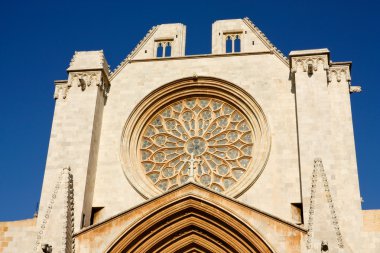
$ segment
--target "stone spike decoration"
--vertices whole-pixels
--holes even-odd
[[[66,211],[63,216],[62,222],[63,222],[62,238],[62,242],[61,253],[75,253],[75,239],[73,238],[74,228],[74,197],[73,180],[73,176],[70,172],[70,168],[65,169],[66,173],[64,175],[64,185],[63,189],[64,193],[64,208]]]
[[[51,198],[39,231],[38,232],[37,237],[34,248],[34,252],[41,252],[42,239],[44,234],[45,229],[47,225],[50,221],[50,215],[54,206],[56,202],[57,198],[60,188],[62,188],[64,199],[63,198],[65,210],[62,228],[63,228],[62,243],[61,247],[60,252],[65,253],[73,253],[75,246],[73,236],[73,222],[74,204],[73,179],[70,167],[66,167],[61,170],[58,176]]]
[[[132,59],[135,54],[154,33],[157,30],[158,26],[153,26],[146,34],[138,43],[135,47],[119,65],[111,72],[110,73],[111,78],[112,80],[112,76],[116,73],[125,65]]]
[[[258,33],[263,40],[265,41],[268,46],[272,49],[281,57],[282,57],[285,62],[288,62],[288,58],[276,47],[273,44],[259,28],[247,17],[246,17],[243,19],[250,28]]]
[[[308,223],[307,243],[306,245],[308,250],[310,250],[313,237],[314,216],[319,214],[315,214],[316,189],[317,187],[318,178],[321,177],[322,179],[324,189],[329,207],[330,212],[332,219],[332,224],[331,224],[334,228],[336,234],[336,238],[339,248],[343,249],[344,247],[342,236],[339,226],[338,218],[336,212],[330,190],[327,177],[325,172],[321,158],[316,158],[314,161],[314,167],[312,175],[312,181],[310,200],[309,218]]]

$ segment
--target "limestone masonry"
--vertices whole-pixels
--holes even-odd
[[[187,56],[185,52],[186,26],[182,24],[166,24],[153,27],[116,69],[111,71],[102,51],[76,51],[67,70],[68,79],[55,81],[55,109],[38,216],[28,220],[0,223],[0,253],[13,252],[273,252],[281,253],[333,252],[380,253],[380,210],[362,210],[358,178],[350,98],[350,94],[360,92],[360,87],[351,85],[351,62],[331,62],[329,49],[291,51],[288,57],[284,56],[248,18],[216,21],[212,26],[212,54]]]

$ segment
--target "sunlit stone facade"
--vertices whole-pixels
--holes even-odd
[[[55,82],[55,109],[38,217],[25,221],[0,223],[0,252],[48,252],[51,246],[53,252],[287,252],[355,252],[380,253],[380,214],[379,210],[363,211],[361,206],[352,121],[350,94],[360,92],[360,87],[351,85],[351,62],[333,62],[327,49],[293,51],[285,57],[248,18],[241,19],[215,21],[212,27],[212,54],[189,56],[185,54],[186,28],[183,24],[167,24],[153,27],[118,67],[111,71],[102,51],[84,51],[75,53],[67,70],[69,78]]]

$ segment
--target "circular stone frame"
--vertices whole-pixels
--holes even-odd
[[[198,77],[194,78],[185,78],[168,83],[151,92],[145,97],[140,102],[131,113],[127,120],[122,132],[120,152],[120,157],[124,173],[131,184],[144,198],[150,198],[164,193],[149,181],[142,168],[139,156],[139,148],[140,138],[145,126],[152,118],[156,113],[169,104],[182,99],[194,96],[207,96],[216,98],[229,103],[238,108],[245,116],[249,121],[253,129],[253,143],[252,160],[247,171],[238,183],[222,193],[230,197],[237,197],[244,193],[258,178],[264,169],[269,157],[271,142],[270,132],[268,122],[262,109],[251,95],[236,85],[227,81],[210,77]]]

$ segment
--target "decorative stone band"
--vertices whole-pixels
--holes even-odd
[[[330,66],[329,70],[328,71],[328,81],[331,82],[335,81],[337,82],[341,82],[342,80],[342,79],[347,82],[351,81],[350,69],[349,65],[337,65],[335,66]]]
[[[310,250],[313,236],[313,230],[315,211],[316,194],[317,188],[317,182],[319,177],[322,177],[323,185],[329,207],[332,220],[332,224],[334,228],[336,234],[337,242],[340,249],[344,248],[342,237],[339,226],[338,220],[332,198],[329,186],[328,181],[323,165],[321,157],[314,160],[314,167],[312,175],[312,180],[310,200],[309,218],[308,223],[308,229],[306,246],[308,250]]]
[[[108,96],[110,88],[110,84],[107,77],[105,77],[101,70],[96,71],[74,72],[69,73],[69,80],[63,80],[55,81],[55,86],[54,99],[61,99],[59,98],[65,99],[67,98],[68,92],[71,87],[80,87],[82,91],[85,91],[87,87],[94,86],[94,85],[98,86],[101,91],[102,91],[105,98]]]
[[[64,187],[63,186],[64,197],[64,212],[62,222],[62,239],[61,252],[70,253],[75,253],[75,239],[73,238],[74,228],[74,195],[73,180],[73,176],[70,172],[70,168],[66,168],[67,173],[63,179]]]
[[[324,55],[313,55],[296,57],[292,57],[291,60],[291,73],[295,73],[299,70],[297,69],[302,69],[304,73],[305,72],[308,72],[311,68],[313,71],[324,70],[328,70],[329,68],[328,55],[326,54]]]

